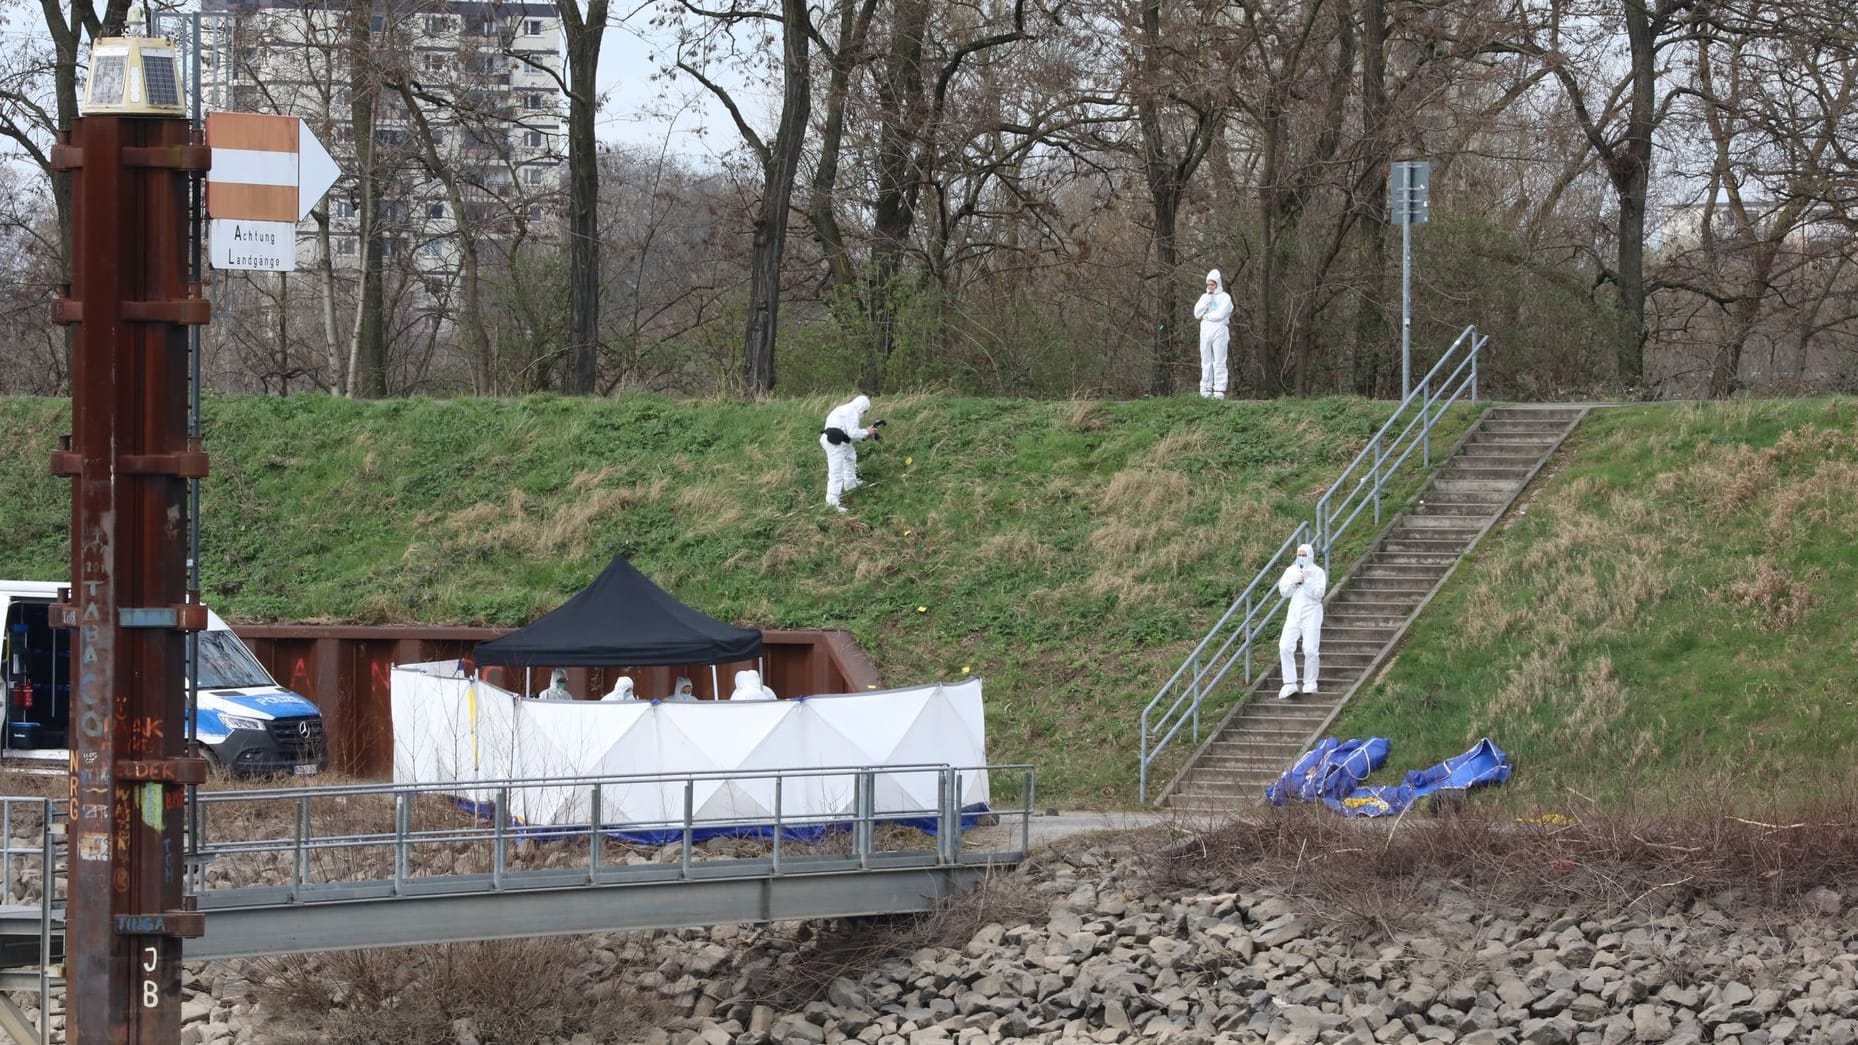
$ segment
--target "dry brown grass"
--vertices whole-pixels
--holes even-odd
[[[465,1021],[484,1045],[518,1045],[588,1033],[601,1040],[635,1040],[664,1016],[663,1002],[631,986],[629,970],[605,967],[586,959],[592,948],[561,938],[539,938],[255,959],[241,964],[241,972],[255,985],[259,1001],[274,1014],[266,1039],[285,1045],[316,1042],[375,1043],[379,1045],[453,1045]]]
[[[1464,892],[1481,908],[1551,902],[1577,911],[1617,913],[1636,908],[1660,909],[1732,892],[1753,907],[1793,913],[1806,893],[1820,885],[1848,893],[1858,886],[1858,820],[1848,799],[1833,795],[1761,817],[1698,806],[1685,811],[1551,814],[1523,821],[1468,815],[1413,813],[1393,821],[1350,821],[1319,807],[1304,806],[1268,811],[1254,819],[1178,825],[1188,840],[1157,854],[1151,869],[1158,884],[1169,888],[1268,889],[1300,897],[1312,912],[1342,920],[1358,919],[1387,930],[1430,913],[1412,901],[1444,886]],[[1858,775],[1844,789],[1858,787]]]
[[[1726,595],[1732,604],[1749,611],[1763,629],[1776,632],[1787,631],[1803,621],[1814,601],[1814,587],[1825,578],[1822,570],[1784,570],[1765,560],[1750,563],[1741,579],[1731,582]]]

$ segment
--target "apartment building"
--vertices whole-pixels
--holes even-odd
[[[325,244],[337,268],[356,267],[366,248],[358,239],[364,187],[355,127],[371,125],[377,238],[384,265],[420,276],[436,297],[457,269],[461,224],[481,240],[518,235],[551,236],[564,204],[566,157],[563,41],[558,15],[551,4],[429,0],[369,5],[311,0],[202,0],[202,10],[217,15],[211,45],[202,47],[203,83],[217,86],[214,108],[295,115],[306,119],[345,172],[323,202],[329,221],[326,235],[311,221],[298,226],[299,265],[318,263]],[[356,122],[356,99],[365,104],[366,122]]]

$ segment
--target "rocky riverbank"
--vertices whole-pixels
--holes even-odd
[[[1179,838],[1151,832],[1066,840],[926,923],[824,927],[784,925],[478,945],[364,961],[335,954],[194,968],[182,1045],[262,1045],[314,1041],[432,1042],[446,1044],[661,1042],[665,1045],[810,1045],[846,1041],[891,1045],[1025,1041],[1504,1043],[1726,1042],[1858,1043],[1858,926],[1841,891],[1821,885],[1777,902],[1732,888],[1704,897],[1675,886],[1600,905],[1578,897],[1475,896],[1453,875],[1398,879],[1364,873],[1355,898],[1337,895],[1332,865],[1320,900],[1291,881],[1270,889],[1223,879],[1187,883],[1157,872],[1156,852]],[[509,995],[514,1015],[464,1003],[473,987]]]

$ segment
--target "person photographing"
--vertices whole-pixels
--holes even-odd
[[[842,513],[846,510],[841,503],[842,495],[859,486],[855,442],[879,438],[879,429],[885,423],[880,420],[868,426],[863,425],[862,417],[872,407],[868,396],[860,395],[832,409],[827,416],[819,438],[819,443],[826,456],[828,477],[825,500],[827,504]]]
[[[1225,399],[1228,379],[1229,322],[1234,310],[1232,298],[1224,289],[1220,270],[1214,269],[1207,273],[1205,292],[1195,304],[1193,314],[1200,323],[1201,382],[1199,391],[1203,398]]]
[[[1295,653],[1300,640],[1304,651],[1304,669],[1300,692],[1306,695],[1316,694],[1319,665],[1320,632],[1323,618],[1323,603],[1327,582],[1326,571],[1314,562],[1312,545],[1305,543],[1297,547],[1294,562],[1285,570],[1278,583],[1278,590],[1289,602],[1279,648],[1284,683],[1278,694],[1279,700],[1292,698],[1299,690]]]

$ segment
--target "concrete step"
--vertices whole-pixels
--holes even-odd
[[[1461,549],[1435,552],[1413,551],[1399,551],[1389,552],[1384,549],[1377,553],[1373,561],[1374,569],[1386,566],[1436,567],[1448,572],[1456,563],[1461,556]]]
[[[1568,422],[1554,418],[1498,416],[1487,415],[1479,422],[1479,430],[1490,432],[1515,433],[1542,433],[1560,435],[1567,432]]]
[[[1412,516],[1436,516],[1485,518],[1495,514],[1496,503],[1472,503],[1428,500],[1422,502],[1413,510]]]
[[[1430,531],[1404,527],[1390,531],[1381,545],[1381,554],[1416,554],[1447,555],[1455,559],[1461,555],[1466,545],[1466,541],[1452,535]]]
[[[1442,470],[1447,473],[1462,467],[1491,468],[1503,467],[1514,468],[1533,468],[1545,455],[1539,450],[1523,451],[1501,444],[1470,445],[1447,462]]]
[[[1520,453],[1526,450],[1538,453],[1545,451],[1557,441],[1560,433],[1550,432],[1514,432],[1479,428],[1466,437],[1465,448],[1511,447],[1511,453]]]
[[[1417,514],[1410,514],[1403,519],[1402,525],[1405,530],[1419,530],[1434,531],[1427,536],[1450,536],[1454,533],[1465,540],[1482,528],[1482,523],[1489,513],[1482,517],[1469,517],[1460,515],[1440,514]]]
[[[1537,462],[1532,461],[1520,464],[1477,465],[1459,461],[1440,471],[1439,477],[1445,480],[1496,481],[1520,484]]]
[[[1508,405],[1491,407],[1484,415],[1484,419],[1556,419],[1568,424],[1579,419],[1583,412],[1583,408],[1552,405],[1532,405]]]
[[[1474,513],[1494,514],[1509,501],[1509,494],[1440,492],[1430,491],[1421,496],[1417,503],[1418,509],[1439,508],[1464,508],[1467,514]]]
[[[1520,481],[1513,480],[1465,479],[1453,479],[1439,478],[1434,481],[1427,490],[1427,496],[1466,494],[1499,495],[1506,499],[1514,494],[1521,486]]]

